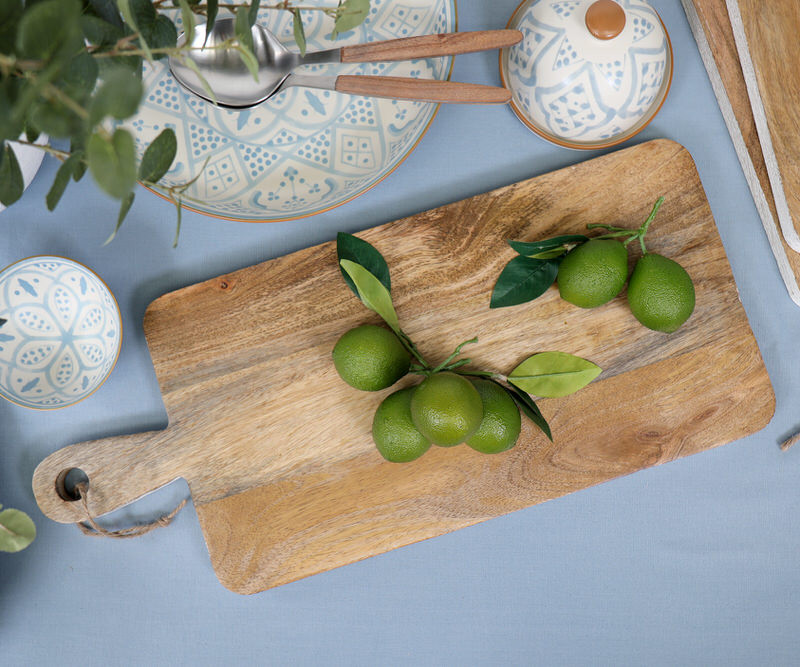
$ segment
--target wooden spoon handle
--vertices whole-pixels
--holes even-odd
[[[166,484],[181,476],[179,462],[163,456],[164,447],[176,434],[169,429],[93,441],[65,447],[49,456],[36,468],[33,478],[33,490],[39,507],[46,516],[61,523],[73,523],[85,519],[83,505],[64,496],[63,479],[66,472],[75,467],[85,472],[89,480],[89,507],[94,517],[117,509]]]
[[[443,103],[470,104],[505,104],[511,100],[511,92],[505,88],[474,84],[424,79],[357,75],[344,75],[337,78],[335,90],[340,92],[364,96]]]
[[[341,62],[348,63],[399,61],[423,58],[454,55],[508,47],[521,42],[523,35],[519,30],[493,30],[429,35],[348,46],[341,49]]]

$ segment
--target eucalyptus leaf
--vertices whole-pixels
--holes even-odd
[[[80,20],[81,27],[84,38],[92,45],[104,47],[114,45],[124,34],[122,28],[91,14],[83,14]]]
[[[79,151],[73,153],[62,163],[57,171],[53,184],[45,197],[48,210],[53,211],[60,200],[67,186],[77,167],[81,162],[83,158],[83,153]]]
[[[250,54],[254,54],[254,44],[251,29],[252,26],[249,19],[249,12],[247,7],[241,6],[236,10],[235,19],[235,35],[240,46],[247,50]]]
[[[295,41],[300,51],[301,55],[305,55],[307,47],[305,31],[300,10],[296,8],[292,10],[293,16],[293,32]]]
[[[0,0],[0,53],[10,54],[14,53],[14,50],[18,24],[23,12],[23,4],[22,0]]]
[[[26,123],[24,133],[25,131],[26,140],[31,143],[35,143],[41,134],[40,129],[36,127],[30,119]]]
[[[30,120],[42,131],[55,138],[67,138],[82,128],[81,119],[68,107],[57,99],[40,99],[34,103],[29,113]]]
[[[87,147],[87,155],[89,168],[94,179],[103,190],[113,197],[121,199],[129,193],[135,184],[136,180],[136,157],[133,137],[126,130],[116,129],[110,141],[97,132],[90,137]]]
[[[14,553],[20,551],[30,545],[36,536],[36,530],[35,525],[28,515],[19,510],[13,509],[7,509],[0,512],[0,551],[10,552]]]
[[[509,262],[499,276],[492,293],[490,307],[497,308],[518,305],[532,300],[543,294],[554,282],[556,278],[559,264],[557,260],[540,260],[519,256]]]
[[[77,52],[82,46],[80,23],[81,5],[77,0],[45,0],[25,9],[18,25],[16,43],[17,52],[24,58],[46,60],[58,52]]]
[[[400,331],[399,320],[392,303],[390,292],[383,283],[368,270],[359,264],[347,259],[342,259],[339,264],[352,280],[356,287],[358,296],[367,307],[380,315],[394,331]]]
[[[494,380],[491,380],[505,389],[515,401],[522,412],[552,441],[552,433],[548,423],[542,414],[534,400],[524,391],[516,387],[508,386]]]
[[[181,199],[179,199],[175,202],[177,219],[176,222],[176,231],[172,247],[177,249],[180,234],[181,230],[182,220],[182,212],[183,208]]]
[[[193,12],[187,1],[188,0],[178,0],[181,11],[181,15],[186,44],[191,44],[194,38],[195,24],[195,17]]]
[[[120,121],[135,114],[144,92],[142,82],[125,70],[117,69],[103,76],[104,80],[91,100],[89,107],[89,121],[93,126],[108,115]]]
[[[332,36],[334,38],[343,33],[353,29],[365,21],[369,13],[370,5],[370,0],[343,0],[337,9],[337,15]]]
[[[257,20],[260,3],[260,0],[252,0],[248,9],[248,19],[250,27],[254,26]]]
[[[68,96],[80,105],[83,105],[93,92],[97,81],[98,73],[98,66],[96,60],[84,50],[74,56],[63,70],[58,84],[64,92]]]
[[[180,63],[190,68],[197,76],[203,88],[208,95],[212,102],[216,105],[218,102],[216,95],[206,78],[193,58],[182,55],[177,56]]]
[[[118,215],[118,219],[115,228],[106,240],[103,245],[108,245],[116,236],[133,203],[135,196],[134,192],[129,192],[122,200]]]
[[[204,47],[207,40],[215,24],[218,13],[218,0],[206,0],[206,32],[203,44]]]
[[[2,154],[0,156],[0,203],[6,206],[10,206],[20,198],[24,190],[24,185],[23,176],[16,156],[13,150],[9,144],[5,143]]]
[[[155,183],[159,181],[170,168],[177,152],[177,141],[175,133],[171,128],[165,128],[150,144],[143,154],[139,168],[138,175],[139,180]]]
[[[116,0],[87,0],[89,5],[98,17],[113,26],[122,29],[123,23],[118,10]]]
[[[387,290],[391,293],[391,283],[388,265],[380,252],[369,243],[355,236],[340,232],[337,236],[337,255],[339,260],[346,259],[361,265],[381,282]],[[353,292],[358,296],[358,291],[354,282],[340,264],[340,270],[345,281]]]
[[[509,382],[526,392],[536,396],[547,397],[562,397],[574,393],[587,385],[601,373],[602,369],[593,363],[579,357],[562,352],[545,352],[531,356],[514,369],[508,377]]]
[[[517,252],[523,256],[536,259],[549,259],[561,256],[573,247],[589,240],[588,236],[582,235],[565,235],[535,242],[529,242],[509,241],[509,245]]]
[[[70,152],[73,153],[79,152],[85,157],[86,139],[83,135],[79,136],[73,135],[70,141]],[[80,181],[84,175],[88,167],[87,162],[83,159],[76,164],[72,177],[75,182]]]
[[[153,60],[153,55],[149,45],[145,37],[146,33],[150,31],[147,26],[154,22],[156,17],[154,8],[149,0],[117,0],[118,7],[122,16],[129,27],[140,35],[139,44],[148,60]]]

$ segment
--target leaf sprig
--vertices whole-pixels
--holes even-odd
[[[514,306],[534,300],[543,294],[556,280],[560,263],[569,252],[578,246],[590,240],[590,237],[583,235],[564,235],[533,242],[508,241],[509,245],[519,254],[506,265],[498,278],[491,297],[490,308],[497,308]],[[644,238],[665,198],[661,196],[655,203],[649,216],[639,228],[631,229],[602,224],[588,224],[586,229],[605,229],[607,233],[591,238],[596,239],[625,239],[622,244],[626,246],[638,239],[643,255],[647,253]]]
[[[308,12],[322,12],[334,19],[333,37],[359,25],[369,14],[370,0],[339,0],[335,6],[307,6],[293,0],[225,2],[217,0],[53,0],[0,0],[0,203],[10,206],[21,197],[24,187],[21,169],[11,144],[24,134],[23,144],[36,147],[62,162],[45,200],[50,211],[55,208],[71,181],[80,181],[87,169],[101,189],[121,203],[116,226],[107,242],[113,239],[133,204],[136,180],[159,189],[176,205],[178,234],[185,192],[194,181],[173,185],[159,183],[175,161],[177,143],[163,132],[144,148],[139,161],[132,134],[123,128],[109,129],[110,125],[134,116],[145,93],[141,81],[143,63],[172,56],[192,67],[190,39],[199,20],[207,23],[207,33],[214,26],[221,8],[236,15],[236,38],[207,48],[233,48],[257,79],[257,66],[250,29],[256,21],[259,9],[286,11],[293,16],[295,41],[302,52],[307,49],[302,16]],[[177,30],[171,16],[179,13],[187,39],[179,46]],[[65,147],[35,143],[42,133]],[[212,98],[214,91],[204,82]]]
[[[337,237],[337,254],[340,270],[347,285],[366,307],[379,315],[392,330],[415,361],[410,368],[410,372],[427,377],[440,372],[450,371],[461,375],[486,378],[504,389],[528,418],[552,441],[551,429],[532,396],[544,398],[566,396],[580,390],[600,375],[602,369],[591,362],[563,352],[541,352],[528,357],[506,376],[498,372],[466,369],[473,360],[461,356],[465,346],[478,343],[478,337],[463,341],[441,364],[431,364],[424,357],[418,347],[402,329],[391,296],[391,282],[388,264],[376,248],[362,239],[346,233],[339,233]]]

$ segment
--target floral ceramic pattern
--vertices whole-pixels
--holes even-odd
[[[139,152],[163,129],[171,126],[178,135],[178,155],[164,182],[171,185],[187,182],[203,171],[196,183],[186,192],[186,205],[210,215],[256,221],[277,220],[311,215],[346,202],[380,181],[411,151],[428,126],[436,110],[435,104],[366,98],[319,90],[290,88],[260,106],[241,111],[219,109],[183,90],[172,77],[165,62],[144,69],[145,100],[136,117],[126,123],[134,132]],[[316,11],[303,13],[309,51],[360,43],[455,30],[455,0],[373,0],[368,20],[352,32],[342,34],[335,43],[329,40],[333,20]],[[354,73],[446,79],[451,65],[451,57],[396,63],[305,66],[301,72],[325,75]],[[286,11],[260,11],[259,22],[274,32],[290,49],[295,49],[291,17]],[[309,0],[303,4],[331,6],[330,0]]]
[[[593,0],[530,0],[517,11],[512,25],[523,32],[523,42],[505,51],[503,61],[504,77],[513,94],[513,103],[517,112],[546,135],[578,144],[604,141],[621,135],[647,120],[648,113],[666,93],[669,84],[670,48],[656,12],[642,0],[617,0],[626,13],[626,24],[622,33],[612,40],[605,41],[594,38],[585,26],[584,17]]]
[[[85,398],[99,387],[110,373],[118,357],[121,341],[121,324],[119,310],[113,297],[101,280],[85,267],[70,260],[56,257],[34,257],[14,264],[0,273],[0,395],[24,407],[47,409],[65,407]]]

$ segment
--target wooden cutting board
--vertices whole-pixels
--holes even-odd
[[[793,300],[800,306],[800,255],[791,248],[780,226],[778,212],[742,67],[726,0],[682,0],[694,32],[693,12],[696,16],[714,61],[709,73],[713,80],[717,74],[736,126],[731,134],[736,145],[738,132],[742,143],[737,149],[746,151],[746,157],[740,156],[745,173],[759,191],[754,193],[761,217],[782,276]],[[768,3],[749,0],[740,0],[737,5],[744,24],[746,19],[748,27],[747,33],[770,33],[775,29],[758,23],[762,11],[773,25],[776,13],[780,14],[787,5],[796,6],[795,0],[780,0]],[[765,67],[756,69],[759,90],[768,93],[763,97],[771,109],[780,109],[781,97],[797,97],[798,86],[771,85],[769,79],[775,75],[775,67],[768,62]],[[764,49],[777,53],[776,46],[785,41],[784,30],[794,33],[799,26],[786,24],[778,29],[773,37],[745,35],[754,64],[758,65],[764,58]],[[787,155],[786,147],[797,135],[785,136],[786,123],[779,119],[768,124],[777,132],[782,155]],[[796,161],[782,157],[781,172],[790,176],[790,185],[800,179]],[[796,200],[791,204],[795,222],[800,220],[800,210]],[[793,73],[787,80],[796,80],[800,85],[800,77]],[[797,43],[789,46],[796,51]],[[790,125],[795,121],[790,117]]]
[[[480,455],[466,447],[434,448],[412,464],[388,464],[376,452],[369,436],[373,411],[390,390],[369,394],[350,389],[336,375],[330,356],[335,340],[352,326],[376,321],[343,283],[336,264],[335,243],[327,243],[168,294],[150,305],[143,323],[170,422],[166,430],[77,444],[52,454],[35,471],[33,486],[41,510],[56,521],[75,522],[82,518],[78,504],[61,499],[56,488],[60,473],[75,466],[90,478],[90,506],[95,514],[111,511],[176,478],[188,480],[215,571],[225,586],[239,593],[256,592],[538,503],[648,467],[738,439],[765,427],[774,410],[774,394],[744,313],[695,165],[685,148],[661,139],[363,232],[388,260],[400,322],[429,359],[444,357],[462,340],[478,334],[480,342],[469,350],[476,366],[505,372],[536,351],[560,350],[588,358],[606,369],[597,381],[571,397],[540,402],[554,432],[553,444],[526,422],[517,447],[497,456]],[[489,310],[490,293],[501,268],[514,256],[505,239],[533,240],[559,234],[581,232],[590,221],[635,227],[645,219],[657,196],[668,196],[648,237],[648,249],[679,259],[696,281],[696,312],[675,335],[647,331],[631,316],[624,297],[589,312],[562,302],[554,288],[533,303],[509,309]]]

